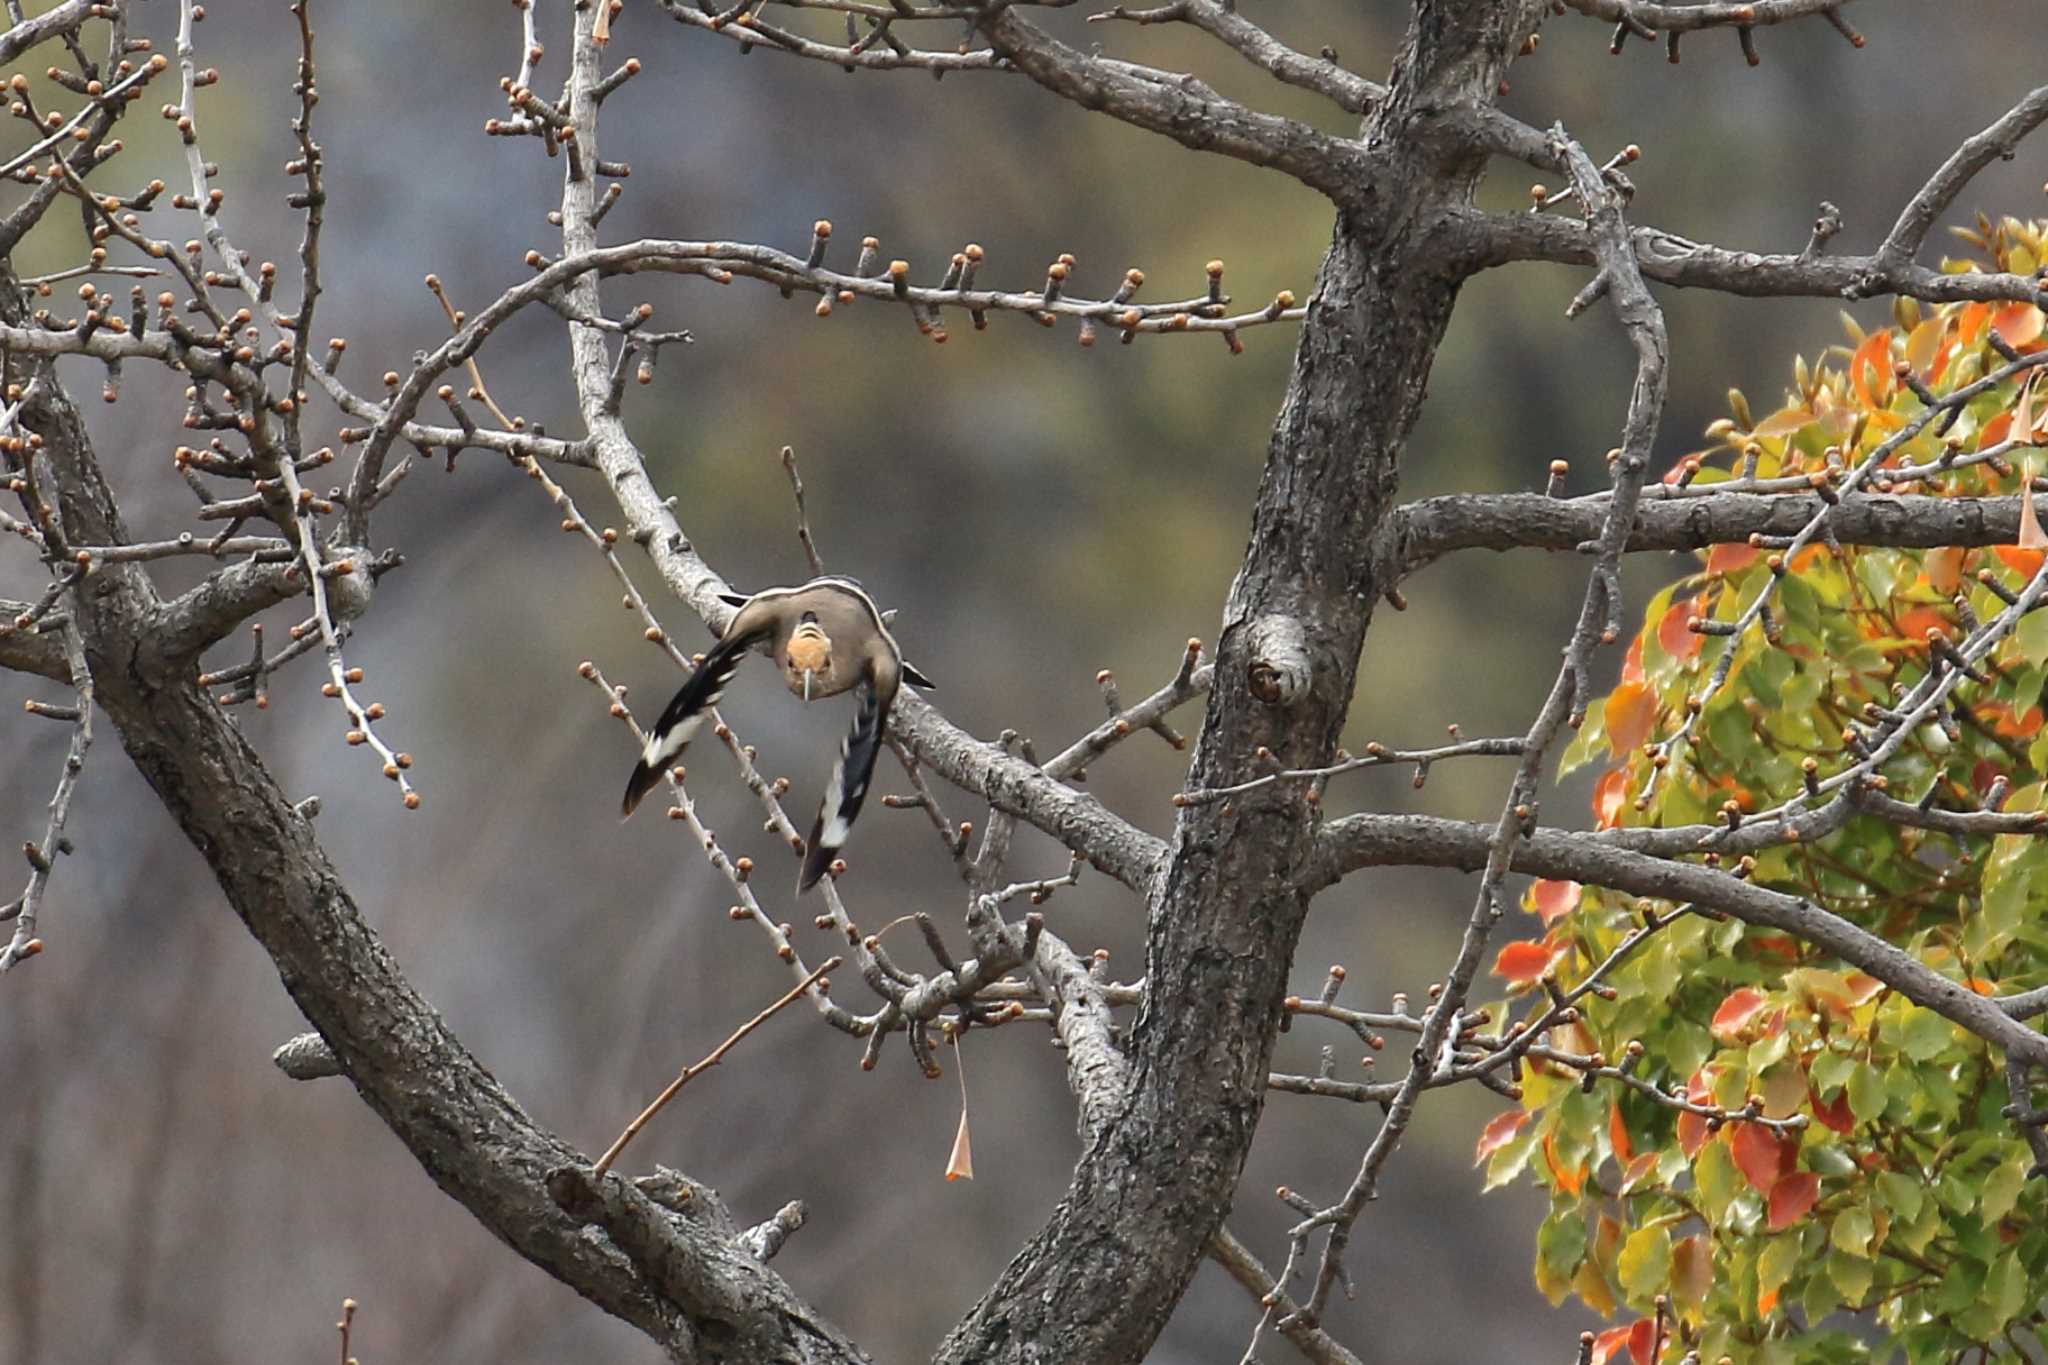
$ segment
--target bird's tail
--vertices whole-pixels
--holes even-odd
[[[825,873],[845,843],[863,803],[881,747],[890,699],[881,697],[873,686],[864,683],[857,692],[859,703],[853,727],[844,740],[809,839],[798,888],[799,895],[809,890]]]

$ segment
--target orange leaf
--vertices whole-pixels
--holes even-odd
[[[1755,561],[1761,551],[1744,543],[1724,543],[1714,545],[1709,552],[1704,571],[1709,574],[1737,572]]]
[[[1743,987],[1729,993],[1718,1008],[1710,1024],[1710,1030],[1715,1036],[1727,1041],[1735,1041],[1759,1011],[1768,1004],[1768,997],[1753,987]]]
[[[1854,1127],[1854,1116],[1849,1104],[1846,1087],[1830,1102],[1823,1102],[1816,1093],[1810,1091],[1812,1112],[1817,1121],[1836,1132],[1846,1134]]]
[[[1609,745],[1617,757],[1624,756],[1641,746],[1649,736],[1656,714],[1656,697],[1641,682],[1624,682],[1612,692],[1605,703],[1603,713]]]
[[[967,1112],[963,1109],[955,1140],[945,1171],[945,1178],[948,1182],[958,1179],[973,1179],[973,1174]]]
[[[1642,636],[1639,634],[1631,640],[1629,649],[1625,653],[1621,676],[1621,682],[1639,684],[1645,682],[1645,675],[1642,658],[1643,648]]]
[[[1781,1137],[1762,1125],[1754,1122],[1738,1121],[1732,1125],[1731,1150],[1736,1165],[1757,1191],[1768,1195],[1778,1181],[1790,1174],[1796,1161],[1797,1139]]]
[[[1502,1112],[1487,1123],[1478,1139],[1474,1164],[1481,1162],[1517,1137],[1533,1115],[1529,1110],[1517,1108]]]
[[[1999,413],[1986,421],[1980,429],[1977,445],[1979,451],[2002,444],[2010,434],[2013,423],[2013,414],[2008,411]]]
[[[1492,969],[1495,974],[1513,982],[1529,983],[1538,980],[1549,967],[1553,959],[1553,951],[1542,942],[1520,941],[1505,945],[1498,955]]]
[[[2039,705],[2031,707],[2022,715],[2015,715],[2009,705],[1994,703],[1984,709],[1992,716],[1994,733],[2006,738],[2030,738],[2041,729],[2045,715]]]
[[[1992,546],[1993,553],[2007,568],[2027,579],[2031,579],[2039,570],[2048,553],[2037,549],[2029,549],[2006,546]]]
[[[1768,1317],[1779,1301],[1779,1290],[1775,1288],[1758,1294],[1758,1317]]]
[[[1848,374],[1855,389],[1865,408],[1876,409],[1885,407],[1889,401],[1894,382],[1890,357],[1891,329],[1885,328],[1871,334],[1857,347],[1850,360]]]
[[[1813,1172],[1803,1171],[1787,1175],[1775,1182],[1768,1195],[1767,1230],[1773,1232],[1780,1231],[1801,1219],[1814,1207],[1819,1193],[1819,1176]]]
[[[1886,987],[1882,981],[1865,973],[1855,972],[1848,975],[1844,980],[1850,991],[1848,1003],[1852,1006],[1859,1006],[1876,997]]]
[[[1939,630],[1946,635],[1953,619],[1953,612],[1946,613],[1930,605],[1921,604],[1899,613],[1894,622],[1898,637],[1911,642],[1916,647],[1923,647],[1930,630]]]
[[[1964,346],[1973,346],[1978,343],[1983,328],[1991,314],[1990,304],[1980,302],[1974,302],[1967,305],[1960,313],[1957,328],[1958,338]]]
[[[1703,637],[1688,628],[1697,604],[1687,601],[1675,603],[1668,609],[1659,622],[1657,638],[1665,653],[1675,659],[1688,660],[1699,652]]]
[[[1964,547],[1947,547],[1930,551],[1924,557],[1922,563],[1929,584],[1935,591],[1945,594],[1953,594],[1960,584],[1963,564],[1967,551]]]
[[[1610,1102],[1609,1133],[1611,1146],[1616,1159],[1626,1164],[1634,1153],[1626,1124],[1618,1104]]]
[[[1582,891],[1581,884],[1575,881],[1537,879],[1531,886],[1524,900],[1525,908],[1538,915],[1546,928],[1578,906]]]
[[[2008,345],[2015,348],[2025,348],[2042,334],[2044,321],[2043,311],[2033,304],[2014,303],[1998,309],[1991,317],[1990,324]]]
[[[1595,785],[1592,801],[1592,808],[1599,829],[1609,829],[1618,825],[1625,801],[1628,776],[1625,769],[1617,768],[1604,774]]]
[[[1544,1138],[1543,1147],[1546,1163],[1557,1187],[1573,1197],[1579,1196],[1584,1186],[1586,1172],[1582,1165],[1566,1170],[1559,1159],[1555,1143],[1555,1137],[1552,1133]]]
[[[2043,532],[2035,507],[2032,489],[2033,467],[2030,459],[2023,466],[2019,525],[2016,543],[2021,549],[2038,550],[2048,547],[2048,533]]]

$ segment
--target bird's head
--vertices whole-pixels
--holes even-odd
[[[829,683],[833,670],[832,642],[821,627],[806,612],[806,619],[796,627],[784,651],[783,667],[788,685],[807,702],[811,700],[815,690]]]

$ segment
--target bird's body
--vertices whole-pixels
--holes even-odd
[[[859,689],[859,708],[836,764],[807,845],[798,891],[808,890],[828,868],[847,837],[863,801],[879,753],[886,716],[904,680],[929,687],[929,680],[906,664],[877,607],[854,579],[824,575],[798,587],[767,589],[748,598],[726,598],[739,607],[719,641],[671,701],[651,731],[627,787],[621,810],[628,816],[676,760],[723,692],[748,648],[764,647],[776,660],[786,686],[805,702]]]

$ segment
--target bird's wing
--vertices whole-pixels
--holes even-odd
[[[844,740],[810,835],[797,893],[809,890],[827,870],[845,843],[864,800],[882,743],[887,714],[896,692],[893,675],[882,686],[872,677],[863,680],[857,691],[857,708],[854,724]]]
[[[706,712],[717,704],[747,650],[770,633],[768,621],[746,622],[744,611],[677,692],[650,731],[642,753],[629,780],[622,803],[622,818],[628,817],[680,755],[700,725]]]

